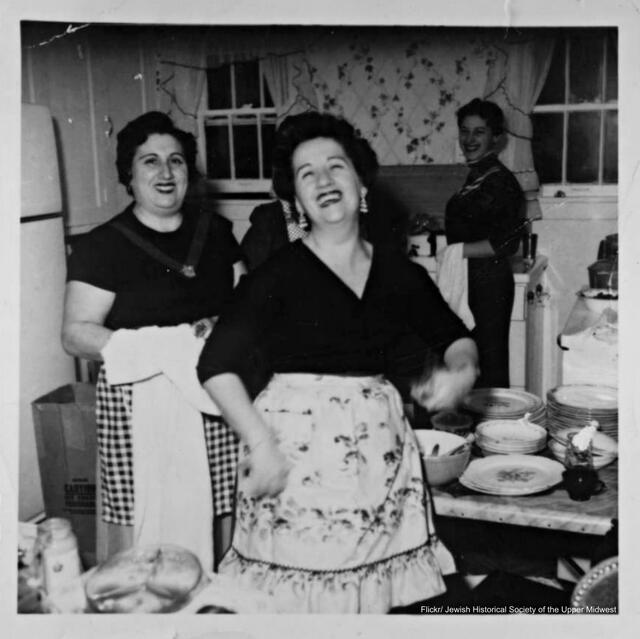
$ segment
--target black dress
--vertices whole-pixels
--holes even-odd
[[[198,369],[201,381],[231,371],[246,381],[246,364],[253,348],[260,346],[273,376],[253,404],[292,468],[279,495],[255,497],[249,490],[247,475],[238,474],[234,539],[218,570],[236,580],[239,586],[271,593],[281,613],[380,613],[443,593],[442,571],[448,566],[439,554],[415,435],[403,414],[401,399],[396,389],[383,377],[392,363],[395,342],[411,329],[440,355],[453,342],[469,333],[448,306],[425,271],[391,249],[376,246],[364,291],[359,297],[300,240],[285,246],[241,281],[227,310],[222,315],[202,351]]]
[[[230,221],[211,213],[207,237],[196,270],[196,277],[187,279],[166,267],[134,244],[112,224],[117,221],[149,242],[166,254],[181,262],[185,260],[197,225],[198,210],[185,208],[182,225],[173,232],[159,232],[144,225],[136,217],[131,204],[123,212],[76,240],[68,262],[67,281],[83,282],[115,294],[114,301],[104,325],[112,330],[141,328],[147,326],[171,326],[219,315],[232,296],[234,275],[233,265],[242,259],[239,247],[233,236]],[[101,465],[102,519],[110,524],[133,526],[134,494],[133,488],[132,423],[132,384],[109,385],[101,367],[97,382],[97,434]],[[218,417],[203,415],[204,431],[212,478],[216,515],[232,512],[237,446],[235,435]]]
[[[270,373],[301,372],[323,374],[347,374],[388,375],[396,370],[397,343],[409,333],[418,335],[439,358],[452,342],[469,334],[459,318],[451,311],[434,283],[425,271],[389,247],[376,246],[369,276],[363,295],[360,299],[300,240],[283,248],[258,269],[244,278],[235,291],[232,302],[222,315],[201,354],[199,372],[201,382],[223,372],[235,372],[246,382],[247,362],[256,346],[264,353]]]
[[[518,249],[524,214],[524,196],[521,188],[514,176],[498,159],[493,153],[470,166],[470,172],[461,190],[452,197],[447,204],[445,218],[445,230],[448,244],[488,240],[494,249],[495,255],[487,258],[469,258],[468,263],[469,306],[476,324],[472,334],[478,347],[481,373],[476,383],[476,387],[509,387],[509,329],[514,296],[514,280],[509,258]]]

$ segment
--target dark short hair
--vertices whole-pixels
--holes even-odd
[[[286,117],[277,130],[274,143],[272,164],[273,190],[280,199],[293,202],[295,195],[294,178],[292,166],[292,157],[297,147],[304,142],[318,138],[328,138],[334,140],[340,144],[351,161],[363,185],[369,188],[375,178],[378,166],[376,154],[366,140],[362,138],[353,126],[346,120],[330,114],[312,111]]]
[[[196,160],[197,146],[193,135],[176,127],[171,119],[167,114],[157,111],[150,111],[127,123],[117,135],[117,145],[116,164],[119,182],[128,189],[131,181],[133,160],[136,150],[145,143],[149,136],[153,134],[165,134],[170,135],[178,141],[182,148],[188,170],[189,182],[197,180]]]
[[[498,105],[491,101],[475,98],[461,107],[456,114],[458,127],[460,127],[463,121],[466,117],[475,115],[483,119],[494,135],[498,136],[503,134],[505,129],[505,121],[503,111]]]

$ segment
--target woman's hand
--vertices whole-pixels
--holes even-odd
[[[429,377],[421,379],[412,385],[411,395],[420,405],[430,412],[456,407],[473,386],[478,373],[474,365],[468,365],[463,367],[455,369],[444,367],[434,369]]]
[[[475,342],[467,336],[456,340],[449,345],[443,356],[444,365],[432,365],[432,358],[428,358],[424,375],[412,385],[411,393],[414,400],[430,412],[447,408],[454,408],[472,388],[479,373],[477,365],[478,357]]]
[[[248,478],[245,485],[248,493],[255,497],[268,496],[275,496],[285,488],[290,468],[290,464],[280,450],[274,437],[268,435],[253,445],[249,445],[249,457],[239,466],[239,473]]]
[[[202,384],[219,407],[227,422],[249,449],[249,455],[239,468],[240,476],[247,477],[246,490],[254,496],[268,495],[273,496],[282,491],[286,484],[290,466],[285,456],[280,450],[272,432],[255,408],[240,378],[235,373],[224,373],[211,377]]]

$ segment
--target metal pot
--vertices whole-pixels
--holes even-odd
[[[611,258],[609,259],[601,259],[588,266],[589,282],[590,288],[613,289],[618,289],[618,279],[617,258]]]
[[[598,251],[598,260],[605,259],[610,259],[617,258],[618,254],[618,233],[615,234],[607,235],[600,243]]]

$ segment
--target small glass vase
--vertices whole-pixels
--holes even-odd
[[[585,450],[575,446],[573,439],[577,433],[572,433],[568,439],[565,456],[565,462],[566,469],[563,473],[564,484],[571,499],[579,501],[586,501],[603,489],[604,485],[600,480],[593,464],[593,450],[591,441]]]

